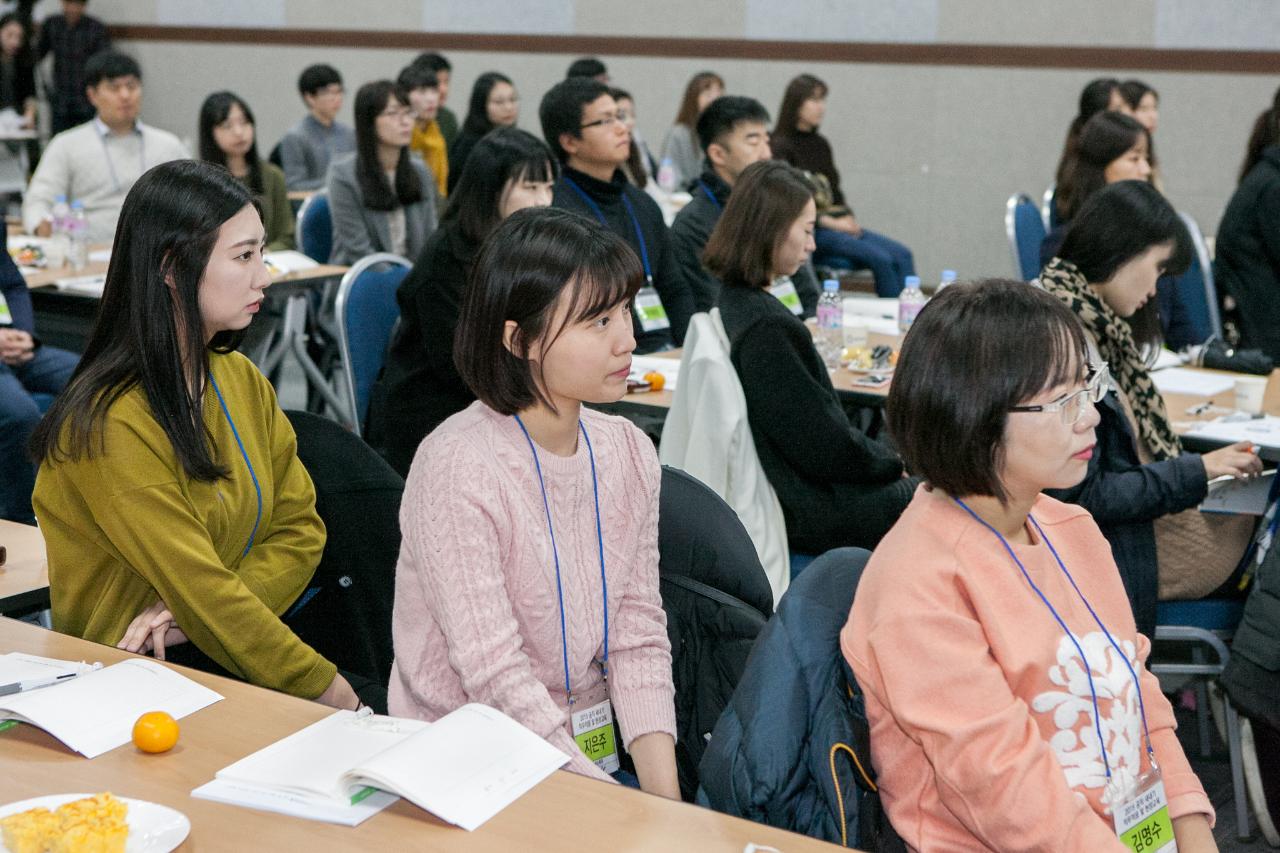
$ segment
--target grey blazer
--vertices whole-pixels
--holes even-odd
[[[332,222],[333,240],[330,263],[349,265],[372,253],[394,251],[392,247],[388,212],[372,210],[364,205],[355,170],[355,154],[337,158],[330,166],[327,183]],[[417,172],[424,196],[422,200],[405,207],[406,243],[404,255],[411,260],[417,257],[427,238],[437,227],[437,184],[429,168],[415,154],[409,160]]]

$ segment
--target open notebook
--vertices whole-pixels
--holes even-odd
[[[89,759],[130,742],[133,725],[139,716],[149,711],[165,711],[176,718],[184,717],[221,699],[221,695],[153,660],[130,659],[107,667],[90,671],[55,685],[0,697],[0,720],[10,719],[38,726]],[[0,657],[0,676],[16,681],[75,671],[83,664],[11,653]]]
[[[341,710],[217,772],[214,780],[193,790],[191,796],[332,823],[356,825],[402,797],[438,817],[469,831],[475,829],[569,760],[561,751],[495,709],[469,703],[433,723]]]

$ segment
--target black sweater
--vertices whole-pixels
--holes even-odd
[[[773,157],[805,171],[825,175],[830,185],[833,196],[833,204],[837,206],[845,206],[845,199],[840,184],[840,175],[835,165],[832,150],[828,140],[817,131],[797,131],[784,134],[776,132],[771,140]]]
[[[1218,283],[1238,304],[1243,346],[1261,349],[1274,359],[1280,360],[1280,146],[1272,146],[1264,150],[1262,157],[1239,184],[1226,209],[1217,232],[1215,269]]]
[[[643,237],[649,258],[653,283],[669,319],[670,329],[643,332],[638,315],[633,317],[638,354],[681,345],[693,310],[693,297],[679,277],[662,213],[656,202],[643,191],[630,184],[620,170],[616,170],[611,181],[605,182],[566,166],[554,188],[552,206],[581,214],[598,223],[600,219],[592,208],[566,180],[571,181],[593,201],[603,215],[605,225],[628,243],[640,258],[641,249],[632,220],[623,201],[624,194],[630,202]]]

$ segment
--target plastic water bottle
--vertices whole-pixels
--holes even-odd
[[[51,239],[46,250],[46,258],[50,268],[61,268],[66,262],[69,251],[67,228],[70,213],[70,208],[67,202],[67,196],[59,194],[56,198],[51,213]]]
[[[70,213],[66,221],[65,230],[68,241],[68,258],[71,268],[76,271],[82,271],[88,264],[89,244],[89,225],[82,201],[76,200],[71,203]]]
[[[899,301],[899,328],[901,333],[906,333],[914,322],[926,300],[920,288],[920,280],[918,276],[907,276],[905,280],[905,287],[898,297]]]
[[[953,270],[942,270],[940,281],[936,292],[940,292],[940,291],[957,280],[957,273]]]
[[[818,350],[828,368],[833,369],[839,367],[841,354],[843,347],[843,301],[840,294],[838,280],[829,279],[823,282],[823,291],[817,304]]]
[[[676,180],[675,173],[675,168],[672,159],[668,157],[662,159],[658,170],[657,181],[660,188],[669,193],[675,189]]]

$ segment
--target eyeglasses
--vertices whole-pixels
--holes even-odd
[[[1111,377],[1107,363],[1091,364],[1086,379],[1086,387],[1047,404],[1010,407],[1009,411],[1034,413],[1043,412],[1059,412],[1064,425],[1074,425],[1080,420],[1086,409],[1086,403],[1095,404],[1100,401],[1111,387]]]
[[[385,117],[397,121],[412,118],[413,113],[409,108],[399,107],[401,108],[387,109],[377,115],[380,117]]]
[[[593,121],[580,125],[580,130],[583,130],[594,127],[610,127],[614,125],[623,123],[625,120],[623,115],[615,113]]]

